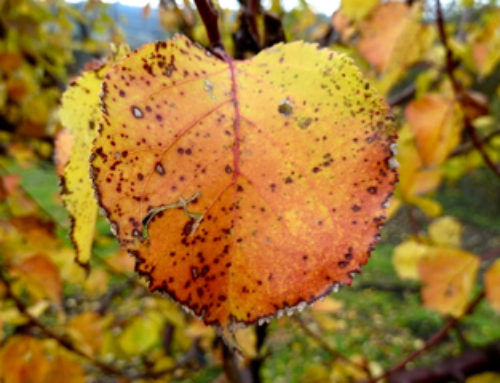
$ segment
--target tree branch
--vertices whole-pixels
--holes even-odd
[[[417,368],[392,374],[388,379],[388,383],[438,383],[452,381],[463,381],[466,377],[486,371],[500,371],[500,365],[497,360],[500,360],[500,340],[483,348],[478,349],[468,350],[456,357],[444,360],[435,364],[429,368]]]
[[[260,37],[257,25],[257,15],[260,11],[260,0],[249,0],[248,6],[246,7],[247,11],[248,21],[249,19],[250,30],[254,37],[255,41],[259,44],[260,44]]]
[[[456,64],[453,58],[453,54],[449,45],[445,28],[445,24],[440,0],[436,0],[436,19],[439,35],[446,52],[446,72],[451,82],[455,95],[456,100],[461,104],[463,103],[463,88],[455,76],[454,72]],[[470,137],[475,148],[479,151],[488,167],[500,177],[500,168],[495,164],[486,151],[482,141],[478,135],[475,128],[467,115],[464,114],[464,120],[465,128]]]
[[[466,153],[474,149],[475,145],[472,143],[466,143],[459,146],[454,150],[453,150],[449,156],[449,157],[453,157],[461,155]],[[487,144],[495,137],[500,135],[500,128],[491,132],[487,135],[481,139],[482,145]]]
[[[482,300],[485,296],[484,290],[471,302],[470,302],[462,316],[449,319],[444,326],[428,339],[422,347],[414,351],[401,361],[391,368],[387,370],[382,374],[368,381],[370,383],[374,383],[383,379],[388,378],[399,371],[404,370],[408,363],[409,363],[438,344],[445,339],[449,332],[458,325],[461,319],[471,314]]]
[[[225,52],[224,50],[218,25],[218,13],[211,3],[211,0],[195,0],[196,6],[204,24],[205,28],[211,44],[211,48],[221,59],[225,56],[220,54]]]

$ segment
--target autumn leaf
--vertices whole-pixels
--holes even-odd
[[[442,170],[438,167],[429,168],[424,166],[421,158],[416,147],[413,133],[410,128],[406,123],[399,132],[398,145],[398,152],[397,159],[400,165],[400,178],[396,196],[406,203],[417,206],[424,211],[430,217],[438,216],[442,211],[441,205],[436,201],[425,196],[425,194],[432,191],[438,187],[442,178]]]
[[[410,239],[396,246],[392,260],[397,273],[400,278],[409,279],[418,279],[419,275],[419,265],[422,259],[428,254],[429,246],[414,240]]]
[[[109,62],[89,71],[85,72],[72,83],[70,87],[63,95],[61,108],[59,114],[62,123],[68,131],[56,141],[56,160],[58,164],[65,163],[61,178],[62,188],[62,199],[70,215],[72,223],[71,238],[76,250],[76,259],[78,263],[84,266],[89,262],[94,235],[98,207],[95,201],[88,170],[88,159],[90,155],[91,145],[97,134],[97,127],[100,116],[100,107],[99,94],[101,90],[101,84],[104,76],[114,62],[124,55],[128,49],[124,47],[119,47]]]
[[[493,264],[487,271],[484,277],[486,294],[488,300],[490,304],[495,310],[500,311],[500,260],[496,260]]]
[[[342,0],[340,10],[344,16],[352,20],[359,21],[363,19],[372,9],[374,7],[379,4],[380,0]]]
[[[0,351],[0,378],[6,382],[12,383],[35,382],[43,382],[43,378],[50,368],[49,363],[45,357],[42,343],[37,339],[26,336],[19,336],[10,338]]]
[[[386,107],[346,56],[302,42],[275,46],[246,61],[219,60],[181,35],[170,41],[147,45],[123,60],[107,74],[104,83],[102,130],[94,145],[92,162],[94,182],[99,199],[123,248],[136,256],[138,271],[149,276],[151,289],[165,291],[208,323],[226,326],[233,322],[252,322],[298,305],[302,308],[341,284],[351,283],[352,276],[365,263],[377,239],[380,225],[384,218],[385,202],[392,192],[396,178],[391,144],[394,137],[393,124]]]
[[[445,216],[437,219],[433,220],[429,226],[428,230],[429,236],[433,244],[442,246],[460,248],[461,239],[463,228],[459,221],[455,218],[450,216]]]
[[[423,302],[426,307],[434,309],[443,314],[449,314],[457,317],[463,314],[474,285],[479,265],[479,260],[474,254],[464,251],[456,249],[444,248],[433,248],[428,252],[428,256],[420,261],[419,271],[420,279],[423,284],[422,295]]]
[[[476,374],[471,376],[466,379],[466,383],[500,383],[500,374],[492,372],[482,372],[484,373]]]
[[[0,351],[0,379],[6,383],[45,383],[49,382],[54,383],[62,383],[66,382],[77,383],[85,383],[85,376],[82,367],[75,361],[56,350],[57,356],[49,355],[48,350],[50,348],[45,346],[43,341],[32,337],[24,336],[14,336],[9,339]]]
[[[65,383],[69,382],[74,383],[83,383],[87,382],[86,376],[82,367],[79,363],[72,359],[63,355],[58,355],[55,359],[51,360],[50,365],[50,369],[45,378],[44,383],[48,382],[53,383]]]
[[[45,254],[37,254],[24,260],[14,268],[15,272],[21,276],[24,281],[37,293],[47,297],[52,301],[61,304],[62,281],[59,273],[59,269],[54,264]]]
[[[70,131],[66,129],[62,129],[57,135],[54,142],[55,148],[54,162],[56,166],[56,171],[59,176],[64,176],[64,169],[69,161],[71,156],[74,138]]]
[[[362,54],[375,68],[378,72],[382,72],[396,61],[398,65],[403,67],[412,63],[419,57],[421,49],[420,43],[425,34],[425,28],[418,22],[421,14],[420,4],[415,4],[412,8],[403,2],[391,1],[386,3],[380,4],[374,8],[369,17],[361,23],[360,30],[361,31],[358,43],[359,50]],[[408,44],[409,40],[413,43]],[[366,3],[372,3],[372,1]]]
[[[443,162],[460,141],[460,136],[462,128],[462,121],[461,112],[456,102],[437,94],[427,94],[421,98],[411,102],[405,110],[405,114],[410,126],[414,133],[419,154],[425,166],[439,165]]]
[[[103,329],[101,317],[97,313],[88,311],[80,314],[72,318],[68,324],[67,329],[73,340],[87,355],[95,355],[99,353],[102,343],[103,333]]]

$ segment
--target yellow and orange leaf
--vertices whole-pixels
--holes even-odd
[[[79,345],[79,348],[88,355],[94,355],[99,354],[103,340],[103,332],[102,319],[98,313],[87,311],[76,316],[71,319],[67,326],[67,330],[74,342]]]
[[[21,276],[24,281],[38,293],[48,297],[52,301],[56,303],[61,303],[62,282],[58,268],[45,254],[37,254],[24,260],[14,268],[14,271]]]
[[[42,342],[38,339],[26,336],[16,336],[8,339],[6,343],[0,351],[0,381],[11,383],[23,383],[28,382],[39,383],[43,383],[46,376],[50,369],[50,364],[45,355]]]
[[[71,153],[72,151],[74,138],[71,132],[67,129],[62,129],[57,135],[54,142],[55,149],[54,162],[56,166],[56,170],[58,175],[62,177],[64,174],[64,169],[69,161],[71,157]]]
[[[418,22],[421,15],[421,8],[419,4],[414,4],[412,8],[403,2],[395,1],[388,1],[390,2],[380,4],[373,9],[369,17],[362,22],[360,28],[360,37],[358,43],[358,48],[361,53],[375,68],[378,72],[382,72],[395,63],[402,68],[418,59],[428,38],[426,29]],[[408,44],[409,40],[413,43]]]
[[[495,261],[485,274],[485,286],[486,296],[490,304],[495,310],[500,311],[500,259]]]
[[[302,42],[275,46],[246,61],[220,60],[182,36],[172,40],[148,45],[124,59],[107,74],[104,84],[102,128],[93,148],[92,163],[94,181],[99,199],[123,248],[137,257],[137,270],[149,276],[151,289],[165,291],[208,323],[226,326],[234,322],[250,323],[298,305],[300,309],[337,286],[351,282],[353,273],[359,272],[375,243],[385,214],[385,202],[392,193],[396,177],[391,146],[394,139],[393,123],[386,106],[364,80],[350,60],[343,55]]]
[[[405,110],[406,117],[414,133],[419,154],[424,166],[440,165],[443,162],[454,148],[459,144],[462,127],[462,121],[461,112],[456,102],[437,94],[427,94],[421,98],[410,103]]]
[[[444,248],[433,248],[428,251],[428,256],[420,261],[419,270],[420,279],[423,283],[422,294],[423,303],[426,307],[434,309],[443,314],[449,314],[457,317],[463,314],[466,307],[475,282],[479,264],[478,257],[471,253],[456,249]]]

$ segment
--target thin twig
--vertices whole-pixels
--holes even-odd
[[[445,28],[445,24],[440,0],[436,0],[436,19],[439,35],[446,52],[446,71],[452,85],[455,95],[455,97],[459,103],[462,103],[462,98],[463,90],[462,86],[456,77],[454,73],[456,65],[454,60],[452,51],[449,45]],[[482,141],[477,133],[475,128],[467,115],[464,112],[464,120],[465,128],[471,139],[476,149],[479,151],[488,167],[500,177],[500,168],[495,164],[486,151]]]
[[[465,144],[459,146],[454,150],[453,150],[449,156],[449,157],[453,157],[461,155],[466,153],[474,149],[475,147],[476,146],[472,143],[463,143]],[[487,144],[494,138],[500,135],[500,129],[496,129],[481,139],[482,145]]]
[[[367,381],[369,383],[374,383],[383,379],[396,372],[403,370],[407,365],[409,363],[438,344],[446,338],[450,330],[454,329],[459,323],[461,319],[471,314],[482,300],[485,296],[485,292],[483,290],[467,307],[464,313],[459,317],[449,319],[444,326],[428,339],[423,346],[411,353],[401,361],[394,366],[387,370],[382,374],[374,378]]]
[[[468,350],[456,356],[449,357],[441,361],[433,361],[432,366],[426,367],[418,367],[393,374],[388,379],[388,383],[438,383],[454,381],[466,381],[467,377],[485,372],[500,371],[500,366],[497,361],[500,360],[500,340],[485,347]]]
[[[388,98],[387,102],[390,107],[392,107],[406,103],[414,97],[416,92],[416,88],[415,84],[412,83],[410,84],[404,88],[397,94],[393,96]]]
[[[321,336],[309,328],[303,320],[302,318],[295,316],[289,318],[300,326],[299,327],[304,331],[304,333],[308,336],[321,346],[326,352],[328,352],[333,359],[339,359],[348,364],[364,372],[369,376],[371,376],[371,373],[368,368],[364,365],[353,361],[349,359],[334,349],[327,343],[324,340]]]

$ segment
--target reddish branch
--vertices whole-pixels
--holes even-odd
[[[500,371],[500,365],[497,360],[500,360],[500,342],[496,342],[483,348],[469,350],[456,357],[439,362],[428,368],[417,368],[392,374],[388,379],[388,383],[437,383],[453,381],[462,381],[467,377],[486,371]]]
[[[222,42],[218,24],[218,13],[212,4],[210,0],[195,0],[196,6],[204,24],[212,49],[216,54],[220,55],[220,52],[224,52],[224,48]]]
[[[413,352],[397,364],[382,374],[368,381],[370,383],[374,383],[383,379],[388,378],[400,371],[404,370],[409,363],[438,344],[446,338],[449,332],[457,326],[462,318],[471,314],[482,300],[485,296],[485,292],[483,290],[467,307],[461,317],[449,319],[443,327],[427,340],[423,346]]]
[[[436,19],[439,35],[446,52],[446,72],[451,82],[456,98],[459,103],[463,102],[463,98],[464,91],[460,83],[457,79],[454,72],[456,64],[453,58],[453,54],[449,45],[445,28],[445,24],[440,0],[436,0]],[[479,151],[488,167],[500,177],[500,169],[497,164],[495,164],[486,151],[483,142],[477,133],[475,128],[467,115],[464,113],[464,118],[465,128],[470,137],[475,148]]]
[[[247,12],[248,21],[249,19],[250,30],[256,42],[259,43],[260,41],[260,37],[257,25],[257,16],[260,11],[260,0],[248,0]]]
[[[457,147],[450,155],[450,157],[458,156],[466,153],[470,151],[475,148],[475,145],[470,143],[466,143]],[[488,143],[494,138],[500,135],[500,129],[496,129],[481,139],[481,141],[483,145]]]

